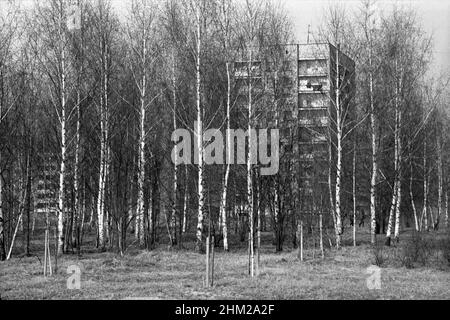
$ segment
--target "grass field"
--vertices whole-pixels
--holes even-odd
[[[450,266],[442,261],[439,251],[429,265],[406,268],[400,262],[401,244],[397,247],[383,248],[383,255],[386,261],[381,269],[381,289],[369,290],[366,283],[368,277],[367,268],[374,264],[374,250],[367,242],[367,234],[358,231],[359,244],[356,248],[348,245],[338,250],[326,248],[324,260],[316,250],[315,259],[312,258],[312,250],[306,250],[304,263],[297,259],[297,251],[289,248],[280,253],[276,253],[271,242],[271,233],[264,234],[264,238],[261,259],[261,270],[258,277],[251,279],[248,275],[248,257],[244,245],[227,253],[217,247],[215,258],[215,280],[213,288],[205,288],[203,282],[205,263],[205,255],[197,254],[190,250],[167,250],[166,246],[151,251],[144,251],[132,248],[123,256],[109,252],[102,253],[86,252],[81,255],[65,255],[58,259],[58,271],[56,275],[45,278],[42,273],[42,252],[37,250],[35,257],[16,256],[5,262],[0,262],[0,293],[2,299],[450,299]],[[78,265],[81,270],[81,288],[77,290],[68,290],[66,283],[68,278],[67,269],[71,265]],[[403,233],[401,239],[406,239],[409,233]]]

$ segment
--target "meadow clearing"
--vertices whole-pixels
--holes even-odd
[[[321,258],[319,251],[310,248],[305,250],[303,263],[298,259],[297,250],[286,247],[283,252],[276,253],[269,233],[263,233],[260,274],[252,280],[248,274],[248,255],[244,245],[235,244],[228,253],[216,247],[214,284],[212,288],[204,287],[205,255],[194,253],[186,242],[184,249],[170,249],[162,245],[149,252],[131,246],[123,256],[110,252],[82,251],[81,255],[67,254],[58,259],[58,272],[52,276],[44,277],[42,267],[42,253],[36,244],[31,257],[20,255],[20,246],[16,249],[17,253],[8,261],[0,262],[0,293],[2,299],[257,299],[450,299],[450,265],[446,263],[445,254],[442,250],[431,250],[423,262],[420,257],[410,265],[405,266],[405,252],[409,250],[411,231],[402,233],[402,241],[396,246],[386,247],[380,244],[376,250],[368,244],[369,233],[358,229],[358,246],[353,248],[350,238],[340,250],[325,247],[325,258]],[[370,274],[367,268],[375,264],[376,256],[382,259],[380,273],[381,278],[380,289],[369,289],[367,283]],[[70,276],[66,271],[71,264],[80,267],[80,289],[68,289],[67,281]],[[445,231],[438,235],[445,238]]]

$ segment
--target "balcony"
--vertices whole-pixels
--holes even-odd
[[[299,90],[300,92],[311,93],[323,93],[329,91],[329,82],[326,78],[318,77],[309,77],[307,78],[300,78],[299,81]]]
[[[327,117],[318,117],[316,118],[301,118],[298,120],[298,124],[302,126],[310,126],[321,127],[325,127],[329,125],[329,118]]]
[[[251,76],[252,80],[254,78],[256,79],[261,78],[261,62],[259,61],[252,62],[251,67],[250,69],[249,66],[249,62],[245,61],[241,61],[239,62],[235,62],[234,69],[234,74],[235,78],[240,79],[247,79]]]

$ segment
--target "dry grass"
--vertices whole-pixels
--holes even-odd
[[[66,255],[58,260],[58,273],[52,277],[44,278],[42,274],[42,265],[36,257],[13,258],[9,261],[0,263],[0,293],[2,299],[199,299],[450,299],[450,273],[448,268],[423,268],[409,269],[388,263],[381,271],[381,290],[369,290],[366,285],[366,268],[374,263],[372,247],[366,244],[356,247],[345,247],[340,250],[327,249],[325,259],[321,259],[317,253],[313,261],[311,251],[306,252],[307,260],[303,262],[298,261],[296,251],[288,250],[282,253],[275,253],[273,247],[268,243],[264,246],[261,258],[261,272],[257,278],[250,279],[248,275],[247,252],[242,249],[227,253],[217,249],[215,267],[215,284],[213,288],[204,288],[203,283],[205,256],[188,250],[172,251],[159,249],[149,252],[136,250],[123,257],[113,253],[88,253],[79,257],[75,255]],[[81,269],[81,290],[67,290],[66,281],[69,276],[66,272],[68,265],[78,264]]]

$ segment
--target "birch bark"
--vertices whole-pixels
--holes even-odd
[[[250,232],[249,244],[250,248],[250,276],[254,278],[254,235],[253,202],[253,187],[252,162],[251,164],[252,156],[252,150],[251,146],[252,140],[252,119],[253,115],[252,106],[252,71],[253,49],[250,44],[249,53],[248,78],[248,137],[249,145],[247,163],[247,188],[248,208]]]
[[[428,228],[428,214],[427,210],[428,202],[428,178],[427,157],[427,146],[426,137],[424,137],[423,156],[423,174],[424,178],[423,187],[423,208],[422,215],[423,223],[424,223],[423,227],[426,231],[430,230]]]
[[[171,229],[171,240],[172,238],[171,246],[174,246],[176,243],[176,225],[177,203],[177,193],[178,187],[177,172],[177,165],[175,162],[174,166],[173,179],[173,190],[172,209],[170,225]],[[173,128],[174,132],[177,128],[176,115],[177,106],[176,99],[176,71],[175,52],[173,48],[172,57],[172,88],[173,110]],[[177,144],[174,147],[174,153],[177,154]]]
[[[60,171],[59,182],[58,205],[58,220],[57,224],[58,240],[57,253],[62,255],[64,248],[64,231],[65,205],[64,201],[65,193],[66,160],[66,94],[66,70],[65,51],[64,47],[65,41],[65,35],[62,29],[63,21],[63,5],[61,1],[60,12],[60,24],[59,28],[60,50],[61,59],[60,66],[60,81],[61,116],[60,120],[61,126],[61,154]]]
[[[437,143],[438,163],[438,195],[437,216],[437,220],[435,225],[435,229],[439,229],[439,223],[442,211],[442,203],[443,179],[443,175],[442,154],[442,147],[439,135],[437,138]]]
[[[411,159],[410,169],[410,177],[409,192],[411,204],[411,206],[413,210],[415,225],[415,230],[418,231],[419,231],[419,222],[417,214],[417,211],[414,198],[413,191],[413,168],[412,161]],[[411,154],[410,157],[411,158]]]
[[[230,149],[232,145],[231,141],[230,130],[230,116],[231,94],[231,86],[230,63],[228,62],[226,63],[227,81],[227,109],[226,113],[227,129],[226,135],[227,143],[226,154],[227,161],[225,175],[224,179],[223,188],[222,198],[220,212],[221,217],[223,240],[224,250],[228,252],[228,232],[227,227],[226,204],[228,188],[228,183],[230,171],[231,155],[231,151]]]
[[[203,114],[201,104],[201,75],[200,71],[201,63],[201,55],[202,43],[201,39],[202,35],[202,26],[200,4],[198,4],[196,10],[197,37],[196,42],[197,49],[196,60],[196,96],[197,118],[197,124],[196,133],[198,153],[198,216],[196,236],[196,251],[202,251],[202,243],[204,211],[204,205],[203,174],[203,131],[202,122]]]
[[[342,223],[341,220],[341,182],[342,160],[342,115],[340,101],[340,85],[339,80],[340,76],[339,59],[339,47],[336,51],[336,99],[335,103],[336,111],[336,123],[337,145],[336,177],[335,194],[335,217],[336,223],[335,227],[336,241],[336,247],[339,249],[341,245]]]

